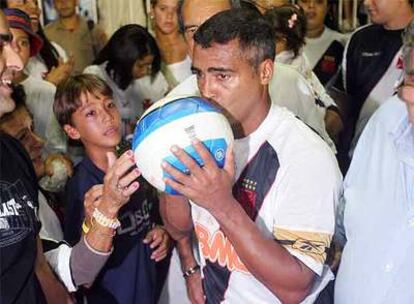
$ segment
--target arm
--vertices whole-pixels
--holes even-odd
[[[39,281],[46,298],[47,303],[73,303],[73,302],[69,294],[65,288],[57,279],[53,273],[46,260],[43,250],[42,244],[40,239],[38,236],[37,241],[37,252],[35,268],[36,275]]]
[[[294,256],[292,248],[287,248],[276,241],[265,237],[244,211],[232,195],[232,183],[234,172],[232,155],[229,148],[226,158],[226,163],[223,170],[219,169],[207,150],[201,143],[197,142],[194,146],[197,152],[202,158],[205,164],[203,168],[198,167],[197,163],[182,150],[178,148],[172,150],[175,155],[191,171],[190,175],[183,174],[167,164],[163,164],[164,170],[173,176],[176,181],[166,179],[167,184],[188,197],[198,205],[208,210],[216,219],[224,232],[231,242],[240,258],[250,272],[273,292],[284,303],[298,303],[308,295],[316,274],[300,260]],[[279,236],[285,233],[276,227],[273,232],[278,240],[289,240],[291,239]],[[286,198],[291,204],[301,204],[303,199],[294,196]],[[292,176],[288,181],[288,188],[293,189],[294,184],[298,176]],[[313,197],[314,193],[311,191],[304,196]],[[321,187],[312,187],[316,193]],[[330,207],[333,217],[333,199]],[[295,253],[298,257],[303,258],[300,254]],[[326,244],[329,248],[329,239]],[[332,231],[334,224],[332,218]],[[313,211],[310,209],[305,212]]]
[[[188,199],[182,196],[176,196],[165,194],[160,194],[160,211],[165,227],[171,236],[176,242],[176,247],[180,260],[181,268],[183,272],[197,265],[198,264],[194,256],[192,242],[193,228],[190,207]],[[191,302],[195,304],[199,304],[204,303],[204,294],[202,286],[201,273],[199,271],[194,274],[186,278],[186,283],[188,296]]]

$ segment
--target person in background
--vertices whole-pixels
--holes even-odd
[[[346,98],[341,109],[345,125],[340,148],[343,154],[345,166],[349,164],[353,151],[364,128],[369,119],[378,107],[394,94],[395,86],[402,77],[402,61],[401,57],[402,35],[404,29],[414,17],[414,12],[410,0],[389,1],[385,0],[365,0],[364,4],[370,17],[372,24],[360,28],[353,32],[345,48],[342,66],[342,71],[335,84],[336,89],[343,89],[346,94]]]
[[[39,20],[40,16],[40,11],[37,0],[27,0],[23,1],[19,0],[0,0],[0,6],[2,9],[7,8],[16,8],[25,12],[30,18],[33,31],[36,32],[43,41],[43,45],[39,52],[36,56],[31,57],[25,68],[26,73],[37,79],[45,80],[51,83],[55,86],[68,77],[71,73],[73,69],[74,60],[72,56],[68,56],[61,46],[54,42],[49,40],[45,35]]]
[[[332,139],[336,139],[343,126],[339,111],[334,101],[328,94],[316,75],[312,70],[306,56],[303,52],[303,48],[305,44],[306,20],[303,10],[299,7],[295,5],[283,5],[267,10],[264,15],[266,20],[271,24],[276,34],[276,56],[275,61],[293,66],[294,68],[306,78],[312,89],[315,101],[324,117],[327,130]],[[334,147],[334,145],[331,141],[330,145]]]
[[[404,32],[402,49],[404,77],[397,94],[389,98],[372,116],[362,133],[354,152],[352,161],[344,182],[344,193],[339,210],[340,214],[336,231],[336,242],[345,245],[340,263],[335,286],[335,303],[341,304],[362,303],[366,304],[387,303],[409,304],[413,302],[414,296],[411,280],[414,269],[414,261],[411,254],[414,248],[414,92],[414,21],[411,21]]]
[[[318,78],[324,86],[328,86],[332,84],[340,68],[343,56],[344,47],[348,38],[345,35],[331,29],[325,25],[325,20],[328,10],[328,0],[298,0],[297,3],[304,11],[307,19],[307,26],[305,44],[303,49],[304,53],[308,59],[311,67]]]
[[[152,20],[155,31],[155,38],[161,54],[161,69],[171,89],[191,75],[191,60],[188,55],[185,40],[182,34],[179,30],[177,14],[178,0],[151,0],[151,6],[150,19]]]
[[[78,4],[78,0],[54,0],[54,5],[59,17],[57,20],[50,23],[45,27],[45,32],[48,39],[56,42],[63,47],[64,50],[74,58],[74,64],[73,73],[77,74],[82,73],[83,70],[92,63],[107,41],[106,33],[100,27],[100,26],[93,23],[89,23],[77,13],[76,9]]]
[[[71,139],[81,141],[85,148],[86,156],[76,168],[73,177],[68,181],[66,189],[66,213],[64,230],[65,240],[72,244],[76,244],[82,236],[82,230],[86,233],[96,225],[96,219],[89,217],[86,209],[83,204],[84,194],[96,185],[103,183],[105,174],[111,169],[105,154],[109,152],[114,152],[121,139],[120,130],[121,122],[119,112],[112,98],[112,92],[102,79],[94,75],[82,74],[70,78],[58,88],[54,105],[54,112],[59,122]],[[129,203],[120,210],[117,220],[113,219],[111,226],[114,230],[112,234],[105,237],[114,237],[114,250],[95,282],[85,293],[88,303],[95,303],[99,304],[110,303],[152,304],[156,302],[157,294],[160,288],[157,284],[156,262],[165,258],[168,252],[170,240],[168,233],[160,226],[161,222],[159,214],[157,193],[143,178],[140,182],[140,187],[130,198]],[[139,169],[135,168],[130,171],[135,179],[140,175]],[[96,217],[102,217],[96,208],[92,214]],[[133,152],[129,151],[131,166],[133,162]],[[124,189],[125,183],[119,183],[117,188]]]
[[[168,85],[160,70],[161,57],[155,40],[145,28],[136,24],[129,24],[121,27],[113,34],[92,65],[85,69],[84,73],[97,75],[103,79],[110,87],[113,93],[113,99],[115,104],[119,110],[122,121],[122,127],[121,134],[124,138],[132,136],[133,129],[138,118],[149,105],[147,100],[155,101],[163,97],[168,91]]]
[[[23,70],[15,73],[12,81],[23,86],[26,96],[26,104],[33,116],[36,133],[46,140],[46,147],[49,152],[59,152],[66,153],[67,149],[67,139],[63,131],[60,127],[53,113],[52,108],[56,87],[50,83],[44,80],[35,78]],[[27,66],[30,58],[37,55],[42,46],[42,39],[32,30],[29,16],[19,9],[3,9],[9,24],[11,33],[13,34],[13,44],[24,65]]]

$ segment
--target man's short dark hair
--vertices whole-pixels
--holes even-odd
[[[89,74],[82,74],[70,77],[65,81],[58,85],[53,106],[53,110],[57,120],[62,127],[67,124],[72,124],[72,115],[76,110],[82,106],[81,96],[86,93],[99,94],[103,96],[112,98],[113,93],[110,87],[102,79],[95,75]]]
[[[219,13],[207,20],[204,24],[200,26],[194,36],[195,43],[203,48],[210,48],[214,43],[221,44],[226,44],[236,39],[238,40],[240,49],[255,70],[258,68],[261,62],[267,59],[274,60],[275,54],[275,35],[270,25],[266,22],[264,18],[256,13],[243,9],[233,9],[225,11]]]
[[[178,2],[177,11],[178,19],[179,29],[181,33],[184,33],[184,23],[182,15],[182,9],[185,0],[179,0]],[[241,6],[240,1],[242,0],[228,0],[231,8],[240,8]],[[208,1],[210,0],[206,0],[204,1]],[[191,0],[186,0],[189,1]]]

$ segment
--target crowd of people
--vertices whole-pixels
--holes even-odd
[[[1,0],[0,25],[0,303],[161,303],[315,303],[319,304],[344,303],[413,303],[414,293],[411,287],[414,212],[414,12],[412,0],[363,0],[370,22],[345,35],[327,26],[331,0],[148,0],[149,28],[136,24],[121,25],[109,38],[100,26],[78,15],[77,0],[53,0],[58,19],[42,27],[38,0]],[[157,191],[141,176],[130,147],[136,121],[150,105],[163,97],[201,96],[222,110],[233,130],[235,143],[227,148],[224,168],[219,168],[205,146],[195,138],[191,144],[202,160],[202,167],[179,146],[171,146],[171,153],[188,168],[185,174],[163,161],[164,182],[181,195],[171,195]]]

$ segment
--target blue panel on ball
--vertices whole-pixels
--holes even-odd
[[[211,153],[216,161],[217,165],[221,168],[223,168],[225,161],[225,155],[227,147],[227,142],[222,138],[216,139],[204,140],[203,143],[208,149]],[[182,172],[188,174],[188,170],[173,154],[163,159],[163,160],[168,162],[174,167]],[[184,148],[185,151],[202,167],[204,164],[201,158],[195,150],[193,146],[191,145]],[[178,195],[180,194],[177,191],[171,188],[170,186],[166,185],[165,192],[169,194]],[[163,171],[163,177],[167,177],[172,178],[169,174]]]
[[[161,127],[173,121],[195,113],[210,112],[220,112],[220,110],[209,103],[205,100],[199,97],[188,97],[184,98],[181,98],[166,104],[159,108],[158,108],[142,117],[135,129],[134,133],[132,146],[133,150],[149,135]]]

